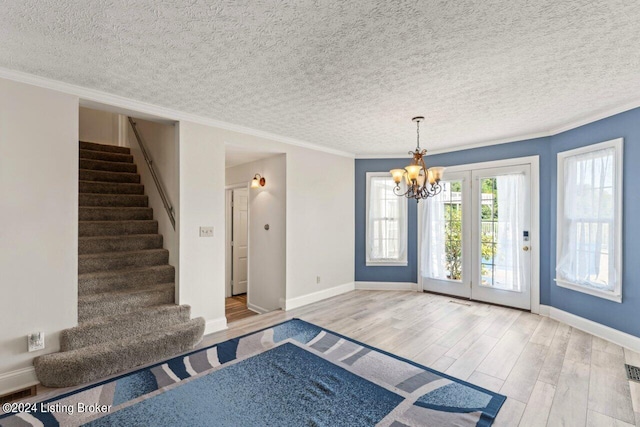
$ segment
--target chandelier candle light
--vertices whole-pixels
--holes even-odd
[[[407,153],[413,156],[411,164],[402,169],[392,169],[390,172],[396,185],[394,192],[396,195],[416,199],[417,203],[422,199],[435,196],[441,192],[442,188],[440,184],[445,167],[435,167],[427,168],[423,158],[428,153],[426,149],[420,149],[419,130],[420,123],[424,121],[424,117],[419,116],[412,119],[417,125],[417,146],[415,150]],[[406,181],[407,189],[404,192],[400,185],[403,179]]]

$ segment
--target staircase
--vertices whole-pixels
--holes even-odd
[[[142,184],[129,148],[80,142],[79,199],[78,326],[61,332],[60,341],[61,351],[36,358],[34,364],[39,381],[46,387],[65,387],[88,383],[139,366],[163,359],[190,349],[201,340],[204,330],[204,318],[190,319],[190,307],[186,305],[175,305],[175,268],[168,264],[169,252],[162,247],[163,242]]]

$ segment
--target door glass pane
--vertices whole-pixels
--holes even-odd
[[[440,182],[443,188],[440,194],[427,200],[422,204],[423,214],[423,229],[421,271],[422,277],[443,280],[461,281],[463,264],[462,253],[463,236],[462,231],[462,180],[452,180]]]
[[[511,174],[480,179],[480,199],[481,249],[480,272],[481,278],[480,285],[497,289],[522,292],[524,285],[524,272],[523,268],[524,254],[522,250],[522,237],[524,229],[524,208],[525,186],[524,174]]]
[[[494,287],[495,283],[495,272],[494,268],[495,262],[495,246],[497,239],[496,226],[498,217],[496,179],[494,178],[482,178],[480,182],[481,198],[480,196],[481,236],[481,285],[484,286]]]

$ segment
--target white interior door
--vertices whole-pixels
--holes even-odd
[[[531,214],[530,165],[525,165],[477,170],[472,172],[473,192],[473,212],[472,235],[474,235],[472,253],[472,267],[473,271],[471,291],[473,299],[519,308],[531,309],[531,261],[530,250]]]
[[[232,228],[232,295],[242,294],[247,292],[248,274],[248,190],[244,188],[233,190],[232,219],[233,223]]]
[[[471,216],[466,213],[471,210],[471,171],[450,173],[445,176],[446,180],[442,181],[443,191],[438,195],[422,202],[419,207],[421,213],[420,217],[422,233],[420,256],[422,289],[429,291],[467,298],[471,298],[471,255],[470,251],[471,247],[468,241],[471,237]]]
[[[527,164],[494,168],[459,169],[447,173],[443,182],[443,191],[437,196],[419,204],[420,237],[419,256],[419,282],[423,290],[525,309],[531,309],[531,260],[530,241],[535,231],[531,229],[531,167]]]

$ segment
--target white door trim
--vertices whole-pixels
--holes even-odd
[[[249,268],[249,222],[250,188],[237,188],[230,191],[233,193],[232,218],[232,286],[232,295],[238,295],[244,293],[248,296]],[[242,262],[243,258],[245,261],[245,266],[243,269]],[[243,214],[247,215],[243,222]],[[243,242],[243,233],[246,240]]]
[[[539,155],[525,157],[508,159],[476,163],[447,167],[445,171],[445,178],[447,172],[458,172],[481,169],[530,164],[531,188],[531,229],[530,240],[531,262],[531,312],[537,315],[540,311],[540,184]],[[422,238],[422,220],[421,210],[418,208],[418,224],[417,261],[419,290],[422,290],[422,280],[420,274],[421,263],[420,250]]]

